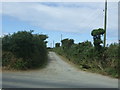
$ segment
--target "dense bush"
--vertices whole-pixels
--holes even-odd
[[[118,77],[118,50],[119,45],[117,44],[112,44],[108,47],[101,47],[101,50],[100,51],[96,50],[96,49],[92,44],[92,43],[88,41],[82,42],[78,44],[73,44],[72,42],[72,45],[67,46],[68,40],[72,40],[70,39],[66,39],[62,41],[66,41],[67,42],[63,42],[67,44],[63,44],[61,45],[63,46],[54,48],[54,51],[61,55],[65,56],[68,60],[79,66],[81,68],[82,68],[105,74],[110,75],[114,77]]]
[[[103,44],[102,36],[104,35],[105,31],[104,29],[100,28],[98,29],[94,29],[91,33],[91,34],[93,37],[93,44],[95,45],[92,45],[92,43],[88,41],[83,42],[78,44],[74,44],[74,40],[72,39],[68,39],[68,38],[61,41],[62,42],[62,46],[58,48],[57,46],[54,50],[54,51],[61,55],[65,56],[68,60],[74,62],[72,63],[76,64],[82,68],[88,69],[93,71],[98,72],[105,74],[110,75],[114,77],[118,77],[118,72],[119,66],[118,68],[118,63],[120,63],[119,59],[118,59],[119,57],[118,52],[120,52],[120,46],[117,44],[116,43],[112,44],[108,47],[102,47],[105,46],[101,44]]]
[[[48,36],[44,35],[32,34],[33,31],[20,31],[11,35],[7,35],[2,38],[2,43],[3,47],[2,48],[3,52],[2,57],[2,63],[3,61],[2,65],[9,68],[20,69],[27,69],[32,68],[39,67],[45,64],[47,59],[47,55],[46,44],[47,42],[45,41],[47,37]]]

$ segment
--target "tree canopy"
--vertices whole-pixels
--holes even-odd
[[[105,30],[101,28],[97,29],[94,29],[91,33],[92,37],[93,35],[94,45],[97,51],[98,50],[99,51],[100,50],[102,46],[100,44],[104,43],[103,42],[101,39],[101,37],[105,32]]]

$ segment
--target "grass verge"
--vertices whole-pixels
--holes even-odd
[[[104,70],[96,69],[97,68],[86,69],[81,66],[74,63],[68,59],[66,59],[68,58],[63,55],[59,55],[61,54],[56,53],[61,59],[75,67],[79,70],[80,70],[92,73],[100,74],[106,76],[108,76],[112,78],[118,78],[118,76],[112,75],[111,73],[111,75],[107,73],[108,72],[105,70],[108,70],[109,73],[110,71],[110,69],[102,69]]]

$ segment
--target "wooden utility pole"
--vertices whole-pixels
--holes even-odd
[[[52,43],[50,43],[50,47],[52,48]]]
[[[53,49],[54,47],[54,39],[53,41]]]
[[[105,29],[104,38],[104,47],[106,47],[106,33],[107,21],[107,0],[105,2],[105,12],[104,25],[104,31]]]
[[[61,35],[61,47],[62,45],[62,33]]]
[[[62,33],[61,35],[61,42],[62,40]]]

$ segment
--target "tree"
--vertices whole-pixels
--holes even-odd
[[[92,37],[93,35],[94,45],[96,50],[100,51],[100,50],[102,46],[100,44],[104,43],[103,42],[101,39],[101,37],[105,32],[105,30],[101,28],[97,29],[94,29],[91,33]]]
[[[18,32],[11,35],[7,35],[2,38],[3,48],[2,61],[3,61],[2,65],[4,66],[4,65],[12,68],[19,69],[26,69],[30,68],[37,67],[44,65],[47,60],[47,55],[46,42],[45,40],[49,37],[45,35],[33,34],[31,33],[34,31],[18,31]]]
[[[40,39],[44,41],[45,40],[49,37],[46,35],[41,34],[39,35],[38,35]]]
[[[58,47],[60,47],[60,43],[56,43],[55,45],[56,49]]]
[[[33,34],[34,38],[36,38],[41,41],[44,42],[45,45],[49,42],[45,41],[48,37],[47,35],[39,34],[34,34],[34,36]]]
[[[5,35],[2,39],[2,50],[6,51],[10,51],[10,46],[12,45],[11,40],[11,35],[9,34],[10,35]]]
[[[74,40],[72,39],[67,39],[69,38],[65,39],[61,41],[62,43],[63,48],[69,48],[74,44]]]
[[[33,50],[34,52],[33,43],[33,36],[31,30],[30,32],[24,31],[20,31],[16,33],[14,33],[11,37],[11,41],[12,45],[10,49],[11,49],[11,51],[14,55],[18,57],[29,58],[30,55],[31,57]]]

